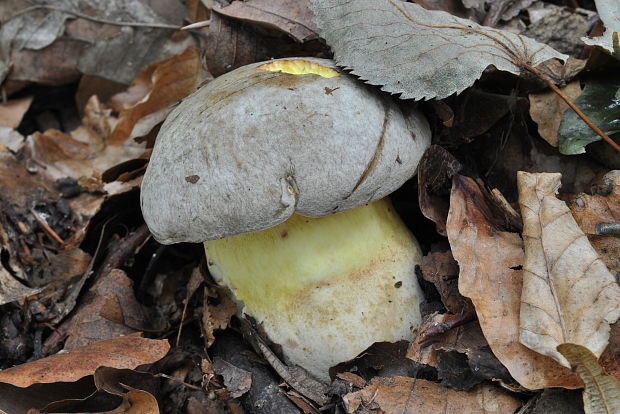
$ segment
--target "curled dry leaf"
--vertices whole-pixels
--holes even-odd
[[[620,3],[615,0],[595,0],[596,8],[601,19],[605,25],[605,31],[602,36],[591,39],[587,38],[582,38],[583,42],[589,45],[595,45],[604,49],[608,52],[620,57],[620,42],[619,38],[620,34]]]
[[[570,367],[569,363],[556,349],[559,344],[570,343],[587,347],[596,357],[600,356],[608,342],[610,325],[620,317],[620,287],[575,221],[565,203],[555,197],[560,184],[561,173],[528,173],[519,171],[518,176],[519,198],[524,225],[523,233],[525,252],[520,318],[520,342],[541,354],[550,356],[565,366]]]
[[[384,91],[396,94],[400,93],[403,99],[421,99],[444,98],[455,93],[459,93],[473,84],[491,64],[499,70],[519,74],[524,67],[537,65],[553,58],[565,60],[567,56],[531,39],[508,32],[481,26],[469,20],[459,18],[444,12],[427,10],[416,4],[392,0],[313,0],[311,8],[315,14],[321,35],[334,50],[336,62],[373,85],[381,85]]]
[[[364,410],[373,410],[387,414],[424,414],[428,413],[459,414],[463,413],[474,414],[513,414],[522,403],[506,392],[489,385],[482,385],[469,392],[456,391],[426,380],[406,377],[375,377],[368,386],[359,391],[347,394],[343,398],[348,413],[361,412],[369,412]]]
[[[579,378],[573,373],[550,358],[533,351],[519,342],[519,314],[522,286],[523,244],[518,234],[505,231],[502,225],[495,220],[490,204],[484,191],[473,179],[461,176],[454,176],[448,219],[447,231],[453,254],[460,266],[459,283],[459,292],[471,299],[474,304],[482,330],[493,352],[520,384],[529,389],[552,387],[577,388],[581,386]]]
[[[132,369],[140,365],[151,363],[159,360],[167,353],[170,347],[167,340],[155,340],[143,338],[136,336],[125,336],[94,343],[85,347],[77,348],[67,352],[56,354],[36,361],[23,364],[0,372],[0,381],[20,387],[27,387],[33,384],[41,383],[68,382],[76,381],[95,372],[97,367],[102,366]]]
[[[580,375],[585,385],[583,396],[584,403],[584,407],[586,414],[611,414],[620,412],[620,381],[612,376],[605,375],[597,360],[596,356],[588,349],[580,345],[567,343],[559,345],[557,350],[569,361],[571,365]]]

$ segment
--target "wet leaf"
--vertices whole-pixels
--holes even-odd
[[[168,351],[170,347],[166,340],[155,340],[143,338],[136,336],[125,336],[94,343],[90,345],[50,356],[36,361],[23,364],[0,372],[0,382],[15,385],[19,387],[25,387],[39,383],[68,382],[76,381],[95,372],[97,367],[102,366],[133,369],[137,366],[154,362],[162,358]]]
[[[521,403],[504,391],[489,385],[482,385],[469,392],[456,391],[426,380],[406,377],[375,377],[368,386],[359,391],[347,394],[343,398],[348,413],[363,412],[362,408],[388,414],[422,414],[431,413],[454,414],[466,413],[471,414],[489,414],[493,413],[512,414],[520,407]]]
[[[604,132],[609,135],[620,132],[620,79],[613,76],[599,77],[587,80],[580,96],[575,100],[575,104]],[[586,144],[602,139],[586,125],[575,112],[571,110],[565,112],[558,132],[559,138],[559,148],[561,153],[569,155],[584,153]]]
[[[520,342],[539,353],[552,357],[566,367],[570,367],[569,363],[555,348],[564,343],[578,344],[585,347],[599,357],[608,343],[610,326],[620,317],[620,288],[575,221],[565,203],[555,197],[560,185],[561,173],[534,173],[518,172],[519,199],[524,225],[523,232],[525,255],[523,267],[523,286],[520,316]]]
[[[235,1],[225,7],[212,9],[218,13],[233,18],[279,30],[290,36],[298,42],[303,42],[317,38],[317,29],[313,21],[313,17],[312,12],[308,9],[309,0],[250,0],[248,1]]]
[[[369,83],[375,85],[381,85],[384,91],[400,95],[404,99],[421,99],[444,98],[455,93],[459,93],[473,84],[491,64],[500,70],[519,74],[525,65],[535,66],[554,57],[564,60],[568,57],[531,39],[508,32],[481,26],[469,20],[459,18],[440,11],[429,11],[413,3],[407,3],[396,0],[313,0],[311,8],[315,14],[321,35],[334,50],[336,62]]]
[[[558,346],[558,351],[569,361],[571,366],[578,372],[585,385],[585,389],[583,395],[585,414],[610,414],[620,412],[620,381],[612,376],[605,375],[597,360],[596,356],[592,352],[586,348],[576,344],[566,343]]]
[[[453,182],[447,230],[452,252],[460,267],[459,282],[459,292],[471,299],[474,304],[482,330],[493,352],[520,384],[529,389],[552,387],[578,388],[582,385],[576,375],[550,358],[531,350],[519,342],[519,315],[522,286],[522,266],[524,262],[523,243],[518,234],[507,231],[494,215],[489,201],[483,189],[472,179],[456,175]]]

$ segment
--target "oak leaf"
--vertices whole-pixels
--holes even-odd
[[[561,173],[528,173],[520,171],[518,175],[519,201],[524,224],[523,233],[525,256],[523,268],[523,286],[520,315],[520,341],[529,348],[553,358],[568,368],[572,365],[556,349],[559,344],[569,343],[585,346],[598,358],[608,344],[610,325],[620,317],[620,287],[573,218],[567,205],[555,196],[560,185]]]

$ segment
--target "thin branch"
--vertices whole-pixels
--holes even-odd
[[[7,21],[22,15],[38,9],[42,9],[61,12],[72,15],[79,18],[99,23],[119,26],[142,27],[155,28],[173,30],[180,30],[181,26],[159,23],[133,22],[122,22],[98,18],[74,11],[47,5],[37,5],[22,9],[11,16]]]

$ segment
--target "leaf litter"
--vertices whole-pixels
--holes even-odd
[[[451,12],[467,20],[395,0],[374,2],[370,14],[364,1],[326,3],[319,1],[172,2],[163,8],[158,2],[120,0],[88,9],[84,2],[32,3],[11,0],[0,6],[0,72],[3,82],[0,139],[0,302],[0,410],[9,413],[36,409],[49,412],[212,412],[216,413],[417,412],[542,412],[555,400],[572,400],[580,391],[552,391],[551,387],[584,388],[585,412],[613,412],[610,404],[597,411],[603,394],[593,391],[592,383],[607,384],[619,377],[620,328],[617,321],[594,336],[594,326],[553,342],[584,342],[561,349],[576,374],[543,354],[559,356],[551,344],[533,351],[519,342],[519,331],[531,327],[553,329],[536,313],[519,318],[531,258],[566,247],[564,224],[543,239],[542,248],[528,246],[532,220],[518,208],[517,171],[563,173],[566,191],[546,201],[567,204],[563,214],[576,218],[570,229],[595,248],[580,247],[572,260],[597,253],[610,272],[606,280],[618,274],[617,174],[620,164],[585,147],[589,158],[562,156],[542,139],[555,143],[560,119],[573,115],[557,97],[543,98],[545,85],[526,76],[530,67],[543,71],[561,85],[574,78],[585,82],[584,64],[613,77],[613,65],[573,43],[566,66],[550,58],[566,60],[565,56],[540,43],[504,30],[526,33],[539,4],[474,1],[422,1],[424,7]],[[376,344],[353,360],[332,368],[332,385],[321,384],[280,358],[278,347],[238,323],[236,305],[205,274],[201,246],[160,246],[149,236],[139,213],[138,191],[159,126],[172,107],[207,80],[247,63],[283,56],[330,56],[331,47],[339,63],[364,79],[404,98],[446,97],[417,105],[429,117],[435,144],[423,158],[418,177],[393,195],[395,206],[419,240],[426,255],[418,271],[428,299],[422,306],[426,319],[413,343]],[[561,317],[613,322],[615,296],[609,306],[562,309]],[[581,288],[567,296],[570,305],[593,302]],[[603,21],[613,31],[607,1],[596,2]],[[178,32],[186,13],[187,22],[206,21],[201,28]],[[534,303],[543,308],[555,305],[537,288]],[[563,9],[563,15],[593,15],[593,11]],[[420,35],[437,47],[424,50]],[[611,386],[607,392],[611,402],[619,392]],[[534,185],[520,186],[523,193],[535,191]],[[584,263],[566,264],[572,272]],[[577,275],[578,284],[592,279]],[[416,104],[402,100],[405,110]]]

